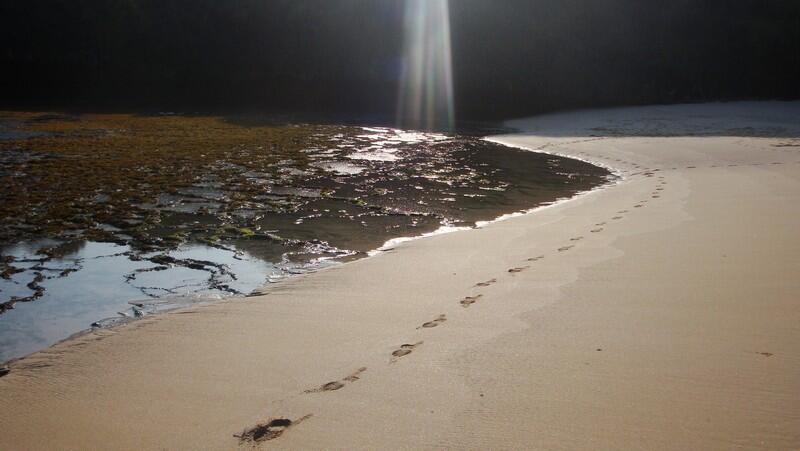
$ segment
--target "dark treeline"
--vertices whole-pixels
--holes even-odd
[[[191,109],[235,108],[389,114],[394,112],[403,53],[403,0],[5,0],[0,3],[0,103],[6,107],[148,108]],[[593,106],[753,98],[800,98],[800,0],[450,0],[456,110],[460,118],[483,119],[516,116],[558,109]]]

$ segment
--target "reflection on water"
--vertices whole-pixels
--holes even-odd
[[[239,149],[249,157],[232,154],[205,167],[192,184],[169,187],[143,183],[138,196],[146,201],[130,204],[124,216],[105,207],[112,197],[100,191],[91,197],[86,207],[45,237],[34,233],[41,224],[29,224],[19,218],[4,218],[0,232],[12,241],[0,246],[0,321],[0,361],[40,349],[92,325],[104,327],[188,303],[209,301],[222,296],[245,295],[269,282],[300,272],[363,256],[390,240],[430,233],[442,227],[464,227],[563,198],[605,182],[609,173],[583,162],[509,148],[474,137],[415,132],[375,127],[306,126],[311,137],[307,143],[295,143],[303,154],[265,165],[253,149]],[[16,152],[0,165],[11,175],[36,165],[37,154]],[[85,228],[68,227],[81,222]]]
[[[92,325],[101,326],[112,325],[147,314],[192,303],[221,299],[225,292],[210,287],[210,279],[214,278],[242,292],[249,292],[264,284],[266,276],[276,269],[270,264],[245,253],[236,254],[201,245],[188,245],[167,254],[176,258],[193,259],[200,261],[212,261],[227,268],[227,273],[213,273],[207,270],[171,266],[164,270],[154,271],[158,266],[147,260],[133,260],[129,257],[130,247],[113,244],[88,242],[80,245],[72,253],[48,261],[39,269],[47,278],[41,283],[45,288],[43,296],[34,302],[20,304],[0,317],[0,362],[38,350]],[[3,252],[17,257],[15,265],[31,268],[39,265],[41,256],[34,253],[39,246],[17,245]],[[0,291],[9,296],[24,296],[28,294],[28,277],[22,272],[7,279],[0,279]],[[77,270],[67,276],[59,277],[67,269]]]

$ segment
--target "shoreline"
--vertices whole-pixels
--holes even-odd
[[[44,450],[53,442],[66,449],[237,449],[241,445],[232,435],[272,419],[290,420],[281,437],[255,445],[293,449],[445,448],[636,449],[646,442],[651,449],[792,449],[798,447],[800,363],[792,351],[798,337],[797,266],[800,184],[800,103],[764,102],[589,111],[539,117],[523,121],[523,133],[496,137],[506,145],[557,147],[572,156],[596,159],[628,172],[619,182],[522,215],[474,229],[410,241],[387,252],[282,282],[262,296],[179,310],[110,330],[94,332],[12,363],[12,372],[0,379],[0,410],[11,412],[0,447]],[[718,131],[716,136],[613,136],[576,141],[579,132],[562,131],[584,121],[648,131],[654,126],[681,131],[681,121],[702,128],[707,115],[743,132]],[[757,137],[764,121],[772,137]],[[550,121],[550,135],[540,131]]]
[[[473,230],[497,222],[524,215],[531,214],[541,209],[551,207],[621,181],[622,175],[609,166],[570,156],[505,144],[490,137],[482,139],[511,149],[515,149],[558,156],[591,164],[609,171],[608,180],[588,190],[578,192],[571,196],[563,197],[521,210],[502,214],[492,219],[478,221],[471,226],[460,226],[440,225],[438,229],[418,235],[396,237],[388,240],[380,246],[366,252],[354,252],[354,256],[344,256],[350,260],[338,261],[339,257],[326,257],[316,258],[308,262],[295,264],[284,267],[272,262],[266,262],[276,265],[274,272],[264,274],[264,283],[252,289],[249,293],[229,294],[197,293],[177,294],[151,299],[143,299],[143,302],[164,301],[164,306],[157,311],[148,313],[141,317],[127,316],[96,318],[92,324],[113,320],[111,325],[92,326],[73,332],[45,347],[0,362],[0,368],[52,347],[98,330],[113,330],[148,317],[170,313],[180,309],[198,307],[223,301],[231,301],[261,295],[266,295],[271,288],[300,276],[347,264],[355,261],[369,258],[392,249],[404,243],[454,232]],[[125,301],[126,306],[132,304],[136,299]],[[230,249],[245,252],[247,250],[233,247]],[[185,243],[191,245],[202,245],[202,243]],[[205,299],[217,296],[217,299]]]

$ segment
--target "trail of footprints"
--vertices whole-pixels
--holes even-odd
[[[769,165],[800,164],[800,160],[796,161],[738,164],[733,163],[725,165],[716,164],[705,166],[699,166],[696,164],[692,164],[680,167],[676,166],[659,169],[648,168],[636,163],[621,158],[617,158],[606,155],[591,154],[584,152],[577,152],[577,154],[611,162],[621,163],[629,167],[627,168],[618,168],[619,172],[631,176],[642,175],[646,177],[653,177],[655,173],[667,170],[710,168],[730,167],[751,166],[755,167]],[[794,154],[800,153],[792,148],[798,148],[798,144],[794,142],[783,143],[773,144],[772,145],[774,151],[783,153],[790,152]]]
[[[242,444],[253,443],[275,439],[279,437],[291,428],[312,417],[310,414],[294,420],[283,418],[273,418],[266,422],[246,429],[239,434],[234,435]],[[316,388],[304,391],[303,394],[323,393],[337,391],[356,381],[360,380],[362,374],[367,371],[367,367],[362,367],[343,379],[326,383]],[[392,352],[389,363],[392,364],[411,354],[425,342],[419,341],[412,344],[402,344]],[[434,319],[424,323],[416,329],[421,330],[435,328],[445,323],[448,319],[444,313]],[[651,199],[660,199],[667,184],[664,176],[659,176],[657,185],[650,194]],[[465,310],[483,299],[484,294],[475,294],[464,298],[458,302]],[[609,222],[597,222],[589,232],[594,233],[602,233]],[[495,277],[486,281],[475,284],[473,288],[484,288],[493,285],[499,281]],[[634,164],[633,167],[645,170],[641,174],[647,177],[654,177],[658,169],[650,169]],[[508,273],[512,276],[532,268],[528,265],[508,269]],[[620,210],[610,220],[617,221],[622,220],[629,210]],[[557,249],[558,252],[565,252],[574,248],[577,244],[568,244]],[[545,255],[527,258],[525,262],[536,262],[544,259]],[[571,243],[577,243],[583,240],[584,236],[578,236],[570,239]],[[648,201],[643,200],[632,207],[641,209]],[[686,169],[695,169],[697,166],[686,166]],[[769,357],[771,353],[760,353],[761,355]],[[736,167],[736,164],[731,164],[727,167]],[[614,159],[619,163],[624,160]],[[775,165],[783,163],[774,162]]]
[[[296,420],[292,420],[284,418],[275,418],[247,429],[239,434],[234,434],[241,444],[253,443],[275,439],[279,437],[291,428],[313,416],[309,414]],[[367,371],[367,367],[362,367],[351,374],[339,380],[329,382],[315,388],[304,391],[303,394],[310,394],[332,392],[340,390],[361,379],[363,373]],[[412,344],[403,344],[391,352],[389,363],[393,364],[412,353],[424,343],[422,340]],[[440,314],[435,318],[420,325],[416,330],[423,330],[435,328],[447,322],[447,314]],[[469,308],[483,299],[484,295],[480,293],[464,297],[458,304],[465,309]],[[664,190],[667,183],[663,176],[659,176],[659,181],[651,195],[653,199],[658,199]],[[584,235],[570,238],[571,243],[558,248],[557,252],[566,252],[576,247],[576,244],[584,240]],[[531,265],[509,268],[506,272],[512,276],[531,269]],[[476,283],[472,288],[484,288],[498,283],[497,277],[485,281]],[[591,233],[602,233],[609,222],[603,221],[594,224]],[[620,210],[610,220],[618,220],[623,219],[624,215],[631,212],[628,210]],[[546,255],[540,255],[528,258],[524,261],[531,263],[544,259]],[[634,205],[634,208],[642,208],[646,200]]]

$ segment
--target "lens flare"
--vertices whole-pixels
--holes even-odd
[[[452,129],[454,125],[454,109],[451,44],[449,9],[449,0],[405,0],[405,34],[403,67],[397,110],[398,125],[403,128]]]

